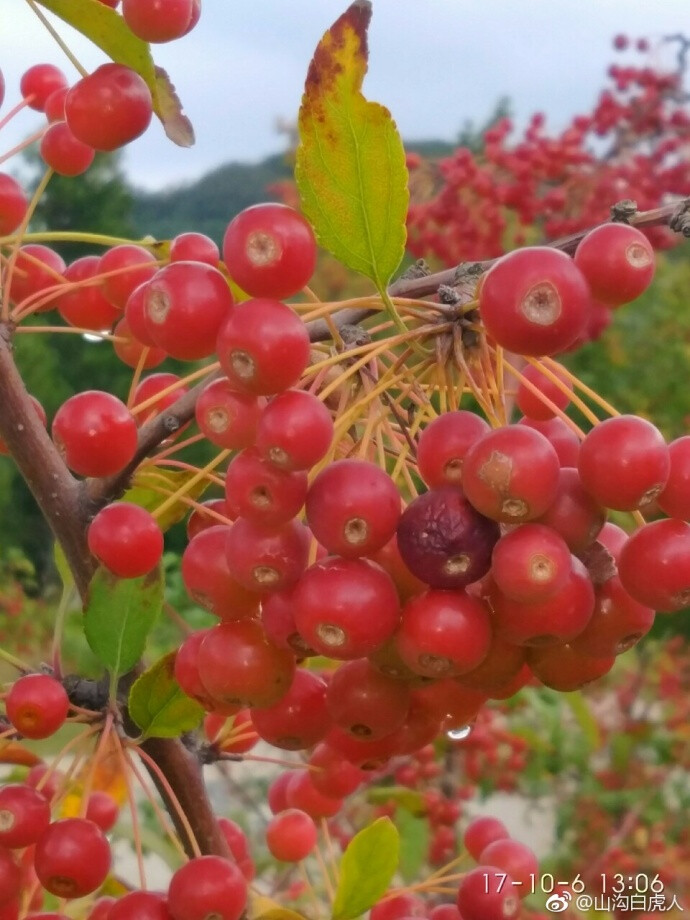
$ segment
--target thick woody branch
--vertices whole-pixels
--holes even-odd
[[[47,521],[63,550],[81,596],[85,600],[93,569],[85,538],[83,492],[80,483],[72,477],[37,414],[14,361],[11,342],[12,326],[2,323],[0,330],[0,434]]]

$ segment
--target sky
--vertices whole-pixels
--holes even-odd
[[[503,95],[511,98],[517,123],[522,125],[534,111],[543,111],[551,128],[563,127],[574,114],[590,110],[614,55],[610,42],[617,32],[658,41],[665,35],[688,29],[688,0],[374,0],[369,38],[370,62],[363,94],[389,107],[405,139],[454,139],[467,119],[483,122]],[[124,167],[134,186],[152,191],[191,182],[206,172],[229,161],[255,161],[285,148],[285,139],[276,132],[276,120],[295,121],[309,61],[322,34],[345,9],[348,0],[202,0],[202,17],[196,29],[178,42],[154,46],[155,62],[167,70],[194,126],[197,140],[193,149],[179,149],[167,140],[158,122],[125,149]],[[20,75],[31,64],[49,61],[63,67],[70,81],[78,74],[23,0],[0,0],[0,66],[6,81],[6,98],[0,117],[18,100]],[[0,131],[0,155],[40,126],[40,115],[25,111]],[[83,65],[92,69],[105,62],[104,54],[60,22],[59,30]],[[631,52],[614,56],[622,63],[639,59]]]

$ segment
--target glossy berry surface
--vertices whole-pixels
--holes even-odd
[[[137,445],[137,427],[133,416],[122,402],[110,393],[99,391],[86,391],[69,398],[58,410],[53,420],[52,431],[53,439],[61,452],[68,467],[74,472],[84,476],[102,477],[118,473],[134,456]]]
[[[463,920],[511,920],[520,914],[520,901],[512,878],[501,871],[489,865],[480,865],[468,872],[460,882],[457,897],[457,906]]]
[[[163,535],[153,516],[144,508],[128,502],[116,502],[104,507],[91,522],[88,532],[88,543],[90,551],[110,572],[123,578],[134,578],[148,574],[159,564],[163,550]]]
[[[461,485],[462,467],[465,455],[471,446],[491,429],[488,424],[480,415],[463,410],[457,410],[443,413],[428,424],[420,434],[417,445],[417,462],[420,474],[426,484],[431,488],[447,485]]]
[[[571,258],[559,250],[545,247],[532,247],[515,250],[499,259],[489,270],[483,280],[479,295],[479,305],[481,316],[488,333],[497,344],[515,353],[534,356],[552,355],[564,350],[584,330],[591,298],[586,280]]]
[[[273,395],[294,386],[299,380],[308,364],[310,355],[309,335],[303,323],[292,309],[280,301],[266,298],[245,301],[236,305],[224,321],[218,333],[216,348],[221,367],[233,386],[241,390],[258,395]]]
[[[77,818],[68,818],[53,822],[36,845],[35,858],[35,869],[41,883],[51,894],[69,899],[82,897],[96,890],[104,881],[110,869],[111,855],[109,843],[100,828],[89,820]]]
[[[15,783],[5,785],[0,788],[0,846],[12,849],[27,847],[37,842],[50,823],[50,807],[45,797],[28,785]]]
[[[256,431],[256,446],[261,455],[281,470],[308,470],[326,455],[333,439],[334,425],[330,413],[321,400],[306,391],[290,389],[275,396],[262,411]]]
[[[247,900],[247,883],[240,869],[232,862],[217,856],[201,856],[190,860],[173,874],[168,891],[168,908],[174,920],[238,920],[244,910]]]
[[[108,63],[100,66],[92,73],[78,81],[69,91],[65,100],[65,118],[73,134],[84,143],[100,151],[112,151],[130,142],[142,134],[150,124],[152,113],[152,99],[148,86],[139,74],[122,64]]]
[[[653,247],[645,235],[636,228],[619,222],[600,225],[587,233],[578,245],[574,258],[575,263],[585,276],[595,299],[612,307],[627,303],[638,297],[651,283],[655,270],[655,256]]]
[[[229,272],[238,285],[253,297],[273,297],[281,299],[293,296],[308,283],[315,268],[316,256],[316,244],[310,224],[297,212],[282,204],[268,203],[253,206],[242,211],[228,224],[223,241],[223,257]]]
[[[619,577],[624,588],[631,596],[641,603],[656,610],[667,611],[679,610],[687,606],[690,598],[690,525],[683,521],[669,519],[655,521],[644,525],[633,533],[623,547],[618,562]]]
[[[18,679],[11,687],[6,699],[7,716],[18,731],[27,738],[38,739],[49,737],[61,727],[67,716],[69,708],[69,702],[65,688],[54,678],[45,674],[29,674]]]
[[[381,548],[393,536],[400,517],[400,495],[395,484],[385,471],[367,461],[346,459],[331,463],[315,477],[309,489],[306,500],[306,513],[307,521],[316,539],[331,553],[351,558],[372,554]]]
[[[181,37],[186,32],[192,18],[193,0],[122,0],[122,14],[125,21],[134,34],[145,42],[158,43],[168,42]]]
[[[306,813],[298,809],[292,808],[278,813],[271,820],[266,829],[266,842],[269,850],[276,859],[287,862],[297,862],[307,857],[317,844],[317,830],[313,819]]]

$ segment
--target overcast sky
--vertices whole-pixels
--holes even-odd
[[[549,126],[562,127],[574,113],[587,112],[603,83],[606,68],[612,59],[611,38],[620,32],[657,41],[666,34],[690,28],[688,0],[373,0],[374,13],[370,32],[370,69],[364,88],[365,95],[389,107],[405,139],[438,138],[453,139],[466,119],[484,120],[500,96],[509,95],[519,122],[538,110],[546,113]],[[348,5],[345,0],[204,0],[199,26],[183,40],[154,47],[156,62],[168,70],[195,128],[198,142],[190,151],[177,148],[167,141],[158,123],[126,149],[125,166],[133,183],[152,190],[192,180],[207,170],[230,160],[252,161],[282,149],[284,142],[275,132],[276,118],[295,119],[309,59],[322,33]],[[62,65],[71,81],[77,74],[22,0],[0,0],[0,65],[7,83],[6,100],[0,116],[17,100],[20,75],[32,63],[48,61]],[[0,154],[41,124],[37,113],[24,113],[0,135]],[[88,69],[104,62],[103,54],[61,26],[75,53]],[[632,53],[616,57],[622,62],[636,60]]]

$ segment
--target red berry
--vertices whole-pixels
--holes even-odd
[[[366,659],[359,659],[341,664],[332,675],[328,686],[327,697],[328,709],[335,724],[359,738],[373,740],[383,737],[400,728],[406,719],[409,708],[409,691],[406,686],[380,672]]]
[[[252,521],[239,517],[229,530],[226,546],[228,567],[232,576],[248,590],[262,592],[282,591],[296,583],[307,566],[310,535],[306,527],[296,520],[292,520],[278,528],[267,529]]]
[[[153,104],[150,91],[145,81],[134,70],[121,64],[107,62],[72,86],[65,99],[65,118],[74,135],[84,143],[100,151],[112,151],[135,139],[147,129],[151,120]]]
[[[61,452],[68,467],[80,475],[98,477],[109,476],[121,471],[133,458],[137,447],[137,426],[132,414],[122,402],[110,393],[99,391],[85,391],[69,398],[58,410],[54,418],[52,428],[53,439]]]
[[[571,258],[557,249],[546,247],[532,247],[515,250],[502,257],[492,266],[484,277],[479,294],[480,313],[488,333],[498,344],[515,353],[535,356],[550,355],[563,351],[584,329],[591,300],[586,280]]]
[[[136,578],[147,574],[157,566],[162,556],[164,543],[162,533],[154,517],[144,508],[128,502],[115,502],[106,506],[95,516],[88,529],[88,543],[90,552],[112,573],[122,578]]]
[[[393,634],[399,622],[400,613],[397,593],[391,579],[381,568],[366,560],[329,557],[314,564],[301,577],[293,593],[296,625],[303,639],[319,653],[336,659],[345,660],[363,657],[376,650]]]
[[[198,655],[198,667],[204,686],[211,697],[223,704],[241,704],[251,706],[272,706],[288,692],[294,676],[295,660],[291,653],[274,645],[268,641],[259,623],[252,620],[243,620],[221,624],[209,630],[199,648]]]
[[[22,304],[25,308],[30,306],[38,313],[52,309],[64,282],[65,263],[61,256],[49,247],[41,244],[28,244],[19,248],[9,294],[16,305]]]
[[[488,844],[482,851],[478,859],[481,864],[493,866],[506,872],[516,884],[516,891],[519,897],[526,897],[530,892],[533,881],[539,874],[539,863],[533,851],[525,845],[517,841],[509,839],[497,839]]]
[[[61,727],[67,716],[69,708],[69,700],[63,685],[50,675],[37,673],[23,676],[11,686],[6,699],[6,712],[11,723],[25,738],[40,739],[50,737]]]
[[[412,599],[403,607],[401,624],[395,641],[402,660],[416,673],[433,678],[458,675],[471,670],[479,665],[488,652],[491,641],[491,630],[488,610],[480,601],[460,591],[430,590],[423,595]]]
[[[321,400],[305,391],[291,389],[283,392],[273,398],[264,409],[260,416],[256,434],[256,446],[262,456],[279,468],[290,471],[309,469],[325,456],[332,442],[334,427],[330,413]]]
[[[512,425],[489,432],[472,446],[465,457],[462,486],[466,496],[478,511],[493,520],[518,523],[536,518],[543,514],[555,499],[558,489],[559,461],[555,450],[543,435],[529,427]]]
[[[326,744],[318,744],[309,758],[309,764],[313,767],[320,768],[311,772],[311,780],[316,789],[324,795],[333,798],[342,798],[352,793],[361,783],[364,777],[362,771],[346,760],[336,751]]]
[[[100,260],[98,256],[91,255],[79,258],[65,268],[64,277],[67,282],[77,286],[63,294],[56,300],[56,306],[63,319],[72,326],[98,331],[109,330],[119,315],[118,311],[103,295],[100,284],[87,284],[87,282],[98,277],[100,270]]]
[[[231,521],[224,499],[210,499],[201,503],[201,506],[195,509],[190,515],[188,519],[186,528],[188,541],[191,541],[198,533],[211,527],[225,523],[215,515],[218,514],[225,518],[228,525]]]
[[[276,747],[288,750],[303,750],[311,747],[322,739],[331,727],[331,718],[326,700],[326,683],[318,676],[312,672],[297,668],[290,687],[282,698],[271,706],[262,708],[254,708],[251,713],[251,719],[260,737]]]
[[[60,175],[71,177],[84,173],[91,165],[95,156],[94,149],[75,137],[65,121],[55,121],[47,130],[42,137],[40,145],[40,154],[47,165]]]
[[[507,597],[497,590],[491,593],[490,602],[493,613],[493,623],[496,634],[513,644],[535,646],[557,645],[575,638],[584,630],[593,615],[595,599],[594,590],[588,573],[581,561],[572,555],[570,564],[566,570],[566,580],[557,590],[541,600],[520,602]]]
[[[245,391],[259,395],[272,395],[292,387],[298,382],[309,362],[310,354],[309,334],[301,320],[291,308],[278,300],[266,299],[254,299],[237,304],[219,329],[216,347],[221,367],[233,386]]]
[[[11,848],[23,848],[36,843],[50,823],[50,807],[45,797],[30,786],[23,784],[9,784],[0,788],[0,846]]]
[[[126,365],[135,369],[141,367],[144,371],[160,365],[167,355],[161,348],[145,346],[132,333],[129,327],[127,319],[123,318],[118,322],[113,331],[114,337],[113,346],[116,356]]]
[[[421,898],[413,894],[404,894],[396,895],[392,892],[388,894],[393,896],[387,896],[372,907],[369,920],[405,920],[409,918],[426,916],[426,904]]]
[[[476,668],[458,677],[457,681],[464,686],[478,690],[492,698],[502,698],[503,691],[517,677],[523,666],[525,658],[524,649],[512,643],[508,642],[499,635],[494,635],[487,655]]]
[[[655,255],[651,243],[641,231],[624,223],[607,223],[590,230],[579,243],[574,258],[575,263],[585,276],[593,296],[596,300],[612,307],[616,307],[634,300],[651,284],[655,269]]]
[[[503,822],[495,818],[486,816],[473,819],[467,827],[464,834],[463,841],[466,848],[474,860],[479,861],[480,854],[487,846],[495,841],[509,838],[509,833]]]
[[[168,910],[166,898],[164,894],[146,891],[131,891],[121,897],[111,906],[107,916],[107,920],[152,920],[171,920],[171,915]]]
[[[66,85],[57,89],[50,93],[45,102],[44,113],[48,122],[64,121],[65,116],[64,111],[65,98],[70,88]]]
[[[168,908],[174,920],[239,920],[245,908],[247,900],[247,883],[240,869],[233,863],[223,858],[211,855],[198,857],[190,860],[173,874],[168,891]]]
[[[133,410],[139,427],[149,422],[175,404],[179,398],[189,391],[185,386],[179,386],[180,379],[177,375],[168,373],[159,373],[145,376],[136,387],[133,397]],[[136,411],[137,407],[150,400],[154,400],[145,410]],[[187,426],[183,426],[177,430],[176,434],[182,431]],[[170,392],[163,392],[174,386]]]
[[[417,446],[417,462],[420,474],[427,486],[435,488],[445,485],[460,485],[462,476],[462,467],[465,455],[470,447],[490,430],[488,423],[479,415],[464,410],[447,412],[433,420],[420,435]]]
[[[690,436],[684,436],[677,439],[669,444],[670,470],[667,482],[663,490],[657,498],[658,505],[668,516],[684,519],[690,518]]]
[[[571,553],[564,540],[552,529],[541,524],[529,523],[520,526],[501,537],[493,549],[491,573],[500,591],[512,600],[528,604],[546,600],[562,588],[569,579],[571,568]]]
[[[518,421],[518,425],[534,429],[543,435],[550,442],[557,454],[561,467],[576,467],[580,448],[580,442],[577,436],[567,424],[561,418],[555,417],[545,421],[540,421],[533,419],[523,418]]]
[[[655,611],[633,599],[623,587],[618,577],[614,575],[596,589],[595,607],[593,615],[587,626],[572,643],[575,650],[593,657],[608,657],[625,652],[639,641],[652,627],[655,617]]]
[[[123,18],[133,33],[145,42],[158,43],[168,42],[179,38],[187,32],[192,16],[193,0],[123,0],[122,7]]]
[[[618,572],[623,587],[635,600],[655,610],[676,611],[688,606],[690,599],[690,525],[682,520],[666,519],[646,524],[631,535],[623,547],[618,562]]]
[[[561,692],[568,692],[576,690],[600,678],[610,671],[615,661],[615,657],[593,657],[585,655],[570,644],[527,649],[527,662],[534,675],[546,686]]]
[[[388,474],[371,462],[360,460],[341,460],[330,464],[316,476],[309,489],[306,501],[306,513],[307,521],[316,539],[331,553],[350,558],[369,555],[383,547],[392,538],[400,518],[401,500],[397,487]]]
[[[584,488],[577,469],[564,466],[559,470],[559,482],[555,499],[544,514],[537,521],[559,533],[573,554],[579,554],[590,548],[600,533],[606,519],[606,512]]]
[[[315,819],[325,817],[333,817],[342,808],[342,801],[324,795],[315,787],[307,770],[297,770],[292,772],[286,787],[285,797],[288,807],[300,809]]]
[[[316,258],[316,244],[311,226],[299,213],[282,204],[266,203],[247,208],[238,214],[227,227],[223,242],[223,257],[229,272],[238,285],[253,297],[272,297],[283,299],[298,293],[309,281],[314,270]]]
[[[578,468],[583,486],[601,506],[623,511],[632,511],[645,506],[654,500],[662,492],[670,473],[670,457],[668,448],[662,435],[653,424],[642,418],[628,415],[611,418],[601,422],[590,431],[582,444],[578,462]]]
[[[19,904],[16,900],[21,892],[22,884],[22,872],[20,867],[16,862],[13,855],[6,849],[0,847],[0,911],[8,909],[8,920],[15,920],[19,915]],[[14,908],[16,902],[16,913]]]
[[[556,414],[539,395],[544,396],[560,410],[566,409],[570,401],[569,391],[573,389],[572,381],[564,369],[558,365],[552,366],[545,364],[543,369],[535,365],[529,365],[521,372],[524,379],[520,381],[516,395],[516,405],[524,416],[537,420],[547,420],[555,417]],[[551,379],[552,375],[562,382],[563,386],[559,386]],[[531,389],[528,384],[532,385]]]
[[[457,898],[457,905],[463,920],[510,920],[520,914],[520,900],[512,878],[505,873],[489,865],[480,865],[466,874],[460,883]]]
[[[105,881],[111,866],[111,855],[109,843],[100,828],[90,820],[77,818],[68,818],[52,823],[36,845],[34,864],[37,875],[41,883],[50,893],[63,898],[79,898],[94,891]]]
[[[247,882],[251,882],[255,876],[255,869],[253,861],[250,854],[247,838],[245,834],[238,824],[229,819],[221,817],[217,819],[220,828],[227,842],[233,857],[238,866],[242,872]]]
[[[235,456],[227,468],[225,481],[226,504],[232,516],[244,518],[266,528],[279,527],[298,515],[304,503],[307,493],[307,473],[302,471],[283,471],[261,457],[255,448],[248,448]]]
[[[254,443],[257,426],[265,401],[260,398],[233,388],[224,377],[213,381],[204,389],[197,400],[195,410],[197,423],[204,436],[217,446],[235,450],[248,447]]]
[[[100,258],[99,273],[105,276],[102,281],[104,297],[119,310],[124,310],[129,298],[138,287],[151,279],[159,268],[155,258],[146,248],[133,244],[121,244],[106,250]]]
[[[301,637],[296,627],[294,611],[293,590],[273,592],[262,600],[261,611],[261,619],[267,636],[276,644],[291,651],[299,658],[312,656],[316,653]]]
[[[25,195],[19,183],[12,177],[4,173],[0,173],[0,235],[8,235],[12,233],[18,228],[26,214],[28,203]]]
[[[50,64],[36,64],[24,72],[20,81],[20,91],[23,98],[27,99],[29,106],[38,111],[43,111],[47,98],[55,91],[68,85],[67,80],[61,70]]]
[[[195,232],[186,232],[178,235],[171,240],[169,257],[171,262],[185,261],[203,262],[217,269],[220,257],[218,246],[214,241],[206,235]]]
[[[317,830],[313,820],[307,813],[295,808],[291,808],[279,813],[272,818],[266,829],[266,840],[269,851],[276,859],[287,862],[298,862],[306,858],[316,846],[317,840]]]
[[[86,818],[92,821],[100,827],[102,831],[106,832],[112,829],[116,822],[119,814],[120,809],[118,803],[112,796],[105,792],[97,790],[91,793],[88,799],[87,805]]]
[[[186,590],[195,602],[223,620],[231,620],[255,616],[259,609],[259,597],[255,591],[240,584],[231,573],[226,550],[230,527],[213,521],[212,525],[204,529],[190,540],[182,556],[181,573]]]
[[[219,331],[233,315],[233,299],[227,281],[218,269],[202,262],[173,262],[156,272],[147,285],[143,294],[145,324],[152,339],[171,356],[180,360],[196,360],[210,356],[214,352]]]

